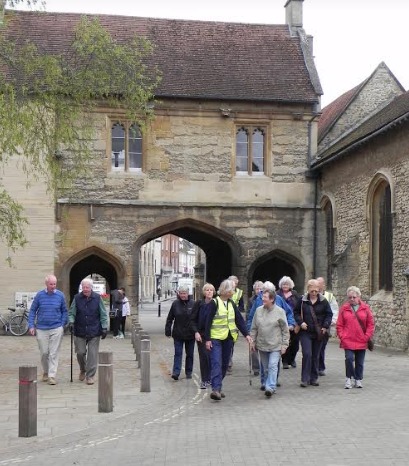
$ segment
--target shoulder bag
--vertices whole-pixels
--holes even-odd
[[[308,306],[310,307],[310,311],[313,319],[317,335],[317,339],[318,341],[322,341],[324,339],[324,335],[321,330],[321,328],[318,322],[316,315],[312,306]]]
[[[372,339],[369,339],[367,343],[368,349],[369,351],[373,351],[374,349],[374,343]],[[365,330],[364,326],[362,322],[357,315],[357,314],[354,310],[354,314],[357,319],[362,330],[365,336]]]

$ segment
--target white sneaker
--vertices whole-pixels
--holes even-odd
[[[363,388],[362,383],[362,381],[360,380],[356,380],[355,383],[355,387],[358,388]]]
[[[344,388],[347,389],[351,389],[352,387],[351,379],[350,378],[346,378],[345,384]]]

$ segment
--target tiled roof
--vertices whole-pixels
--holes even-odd
[[[361,145],[374,138],[381,133],[389,131],[404,120],[409,119],[409,90],[401,95],[398,96],[378,112],[364,122],[361,125],[324,151],[316,161],[312,164],[312,168],[318,168],[351,151]]]
[[[347,108],[354,99],[359,93],[367,81],[366,80],[360,84],[352,89],[343,94],[324,108],[318,122],[318,142],[322,141],[327,134]]]
[[[304,58],[298,35],[292,36],[287,25],[264,25],[233,23],[191,21],[103,15],[91,15],[99,18],[100,23],[120,42],[128,39],[136,34],[148,38],[155,46],[153,61],[161,70],[163,77],[156,93],[156,97],[164,97],[241,100],[251,100],[287,102],[317,102],[317,97]],[[72,39],[73,30],[83,15],[62,13],[12,12],[8,10],[10,36],[20,40],[29,39],[48,52],[58,53],[66,49]]]

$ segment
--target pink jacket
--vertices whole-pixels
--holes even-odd
[[[345,302],[340,308],[336,327],[337,329],[337,334],[340,340],[340,347],[344,349],[357,350],[367,349],[367,341],[373,336],[375,324],[372,312],[369,306],[365,303],[362,300],[356,313],[363,325],[365,332],[363,331],[353,310],[349,302]]]

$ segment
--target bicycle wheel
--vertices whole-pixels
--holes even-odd
[[[26,316],[24,315],[15,315],[10,319],[9,326],[10,331],[13,335],[17,336],[21,336],[25,335],[28,331],[28,321]]]

